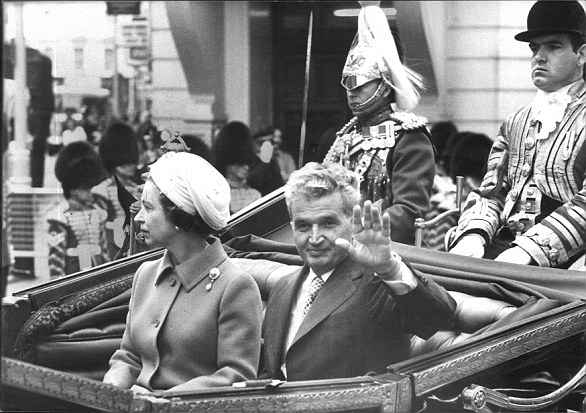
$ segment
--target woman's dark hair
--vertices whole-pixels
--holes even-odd
[[[162,191],[159,196],[159,200],[167,217],[168,217],[171,222],[182,230],[188,232],[194,232],[200,236],[205,238],[217,232],[208,225],[199,214],[197,211],[192,215],[182,210],[173,203]]]

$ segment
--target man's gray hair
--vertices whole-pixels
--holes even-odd
[[[292,200],[297,198],[306,199],[311,199],[323,197],[338,192],[342,197],[344,205],[343,209],[347,216],[351,216],[354,205],[358,204],[360,200],[359,183],[360,185],[360,176],[356,173],[345,168],[341,165],[336,163],[331,163],[323,165],[315,162],[310,162],[298,170],[293,172],[285,186],[285,197],[290,214],[291,208]]]

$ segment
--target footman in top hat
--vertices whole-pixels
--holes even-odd
[[[464,210],[450,242],[450,252],[470,256],[492,258],[501,261],[523,264],[578,269],[584,266],[584,249],[586,245],[586,88],[584,78],[584,69],[586,62],[586,14],[578,1],[538,1],[532,6],[527,19],[527,30],[515,35],[516,40],[528,43],[531,53],[531,77],[538,90],[532,103],[511,114],[501,126],[489,157],[487,172],[481,186],[467,198]]]

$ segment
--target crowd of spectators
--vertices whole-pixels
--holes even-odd
[[[483,177],[486,172],[486,164],[493,142],[489,137],[484,134],[468,131],[460,132],[452,121],[442,121],[433,125],[431,129],[431,138],[436,150],[436,170],[430,203],[430,207],[424,219],[428,221],[447,211],[457,208],[457,189],[456,184],[458,175],[463,177],[461,193],[461,199],[465,200],[470,192],[480,186]],[[458,221],[458,214],[448,216],[436,225],[423,229],[423,246],[434,250],[445,251],[444,237],[448,230],[456,225]]]
[[[128,220],[127,213],[119,200],[121,187],[137,201],[140,197],[141,176],[164,154],[164,145],[171,135],[168,131],[160,130],[154,123],[150,113],[144,112],[137,123],[123,119],[115,121],[105,127],[100,123],[95,111],[84,109],[93,116],[83,116],[77,112],[69,113],[62,127],[61,138],[51,143],[49,156],[54,157],[56,177],[64,192],[64,200],[49,217],[49,248],[53,252],[49,258],[52,276],[61,276],[78,270],[84,266],[93,265],[118,257],[125,246],[125,224]],[[262,129],[253,135],[245,123],[233,121],[222,126],[213,137],[211,146],[195,134],[180,134],[187,150],[211,163],[226,179],[229,184],[231,193],[230,213],[236,213],[268,193],[283,186],[289,176],[296,168],[296,162],[290,154],[284,150],[282,132],[279,128],[273,127]],[[94,245],[88,249],[100,250],[98,260],[80,256],[81,248],[75,248],[83,240],[89,240],[90,231]],[[92,165],[91,174],[75,172],[80,165]],[[82,218],[96,215],[101,219],[92,219],[92,225],[80,225]],[[92,126],[88,127],[87,117],[93,117]],[[71,221],[72,211],[76,211],[76,221]],[[73,239],[67,239],[64,235],[73,235]],[[97,215],[95,211],[104,211]]]

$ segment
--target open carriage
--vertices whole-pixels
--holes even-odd
[[[101,382],[111,355],[119,345],[124,329],[133,274],[142,262],[158,258],[162,250],[144,252],[20,292],[4,300],[2,310],[2,409],[7,410],[188,411],[380,411],[388,412],[429,411],[585,411],[585,380],[586,285],[583,272],[522,266],[463,257],[397,244],[395,249],[416,268],[445,287],[458,302],[454,331],[440,331],[426,341],[413,337],[411,359],[391,366],[381,375],[329,380],[294,382],[259,382],[243,387],[225,387],[206,390],[146,397]],[[282,190],[276,190],[232,217],[222,237],[227,252],[245,269],[264,281],[258,285],[265,300],[272,285],[290,266],[301,264],[291,240],[291,232]]]

